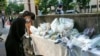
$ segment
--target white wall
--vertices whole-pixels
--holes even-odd
[[[97,0],[91,0],[90,3],[90,5],[96,5],[97,4]]]

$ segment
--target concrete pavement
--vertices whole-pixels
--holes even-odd
[[[0,56],[6,56],[5,45],[6,44],[4,44],[7,37],[7,35],[9,31],[9,26],[5,25],[7,26],[4,28],[2,28],[2,22],[0,18],[0,33],[2,33],[2,35],[0,37],[1,39],[2,37],[3,41],[0,41]]]
[[[4,42],[0,42],[0,56],[6,56],[5,45],[4,47]]]

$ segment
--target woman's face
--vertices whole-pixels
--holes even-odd
[[[31,16],[25,16],[24,18],[26,21],[27,22],[31,22]]]

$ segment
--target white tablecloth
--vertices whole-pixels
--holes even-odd
[[[54,44],[54,41],[49,39],[44,39],[44,38],[37,35],[31,35],[33,44],[33,47],[36,55],[50,56],[66,56],[67,52],[67,49],[59,44]]]

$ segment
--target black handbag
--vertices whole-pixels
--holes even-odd
[[[23,36],[23,43],[24,51],[26,55],[35,55],[34,52],[33,46],[31,42],[32,41],[31,37],[26,38],[26,36]]]

